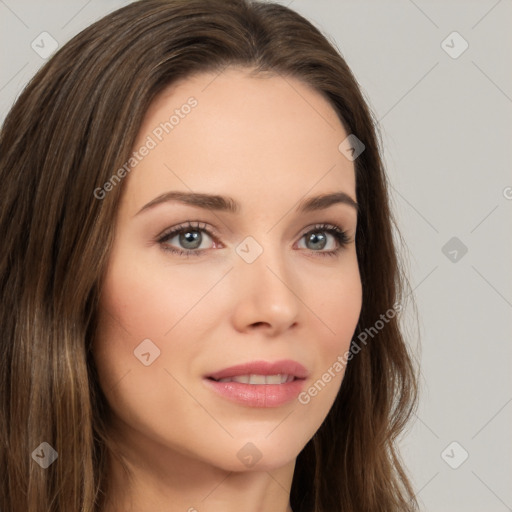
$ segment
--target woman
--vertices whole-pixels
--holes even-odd
[[[415,373],[395,315],[401,308],[403,281],[393,240],[385,176],[372,119],[355,79],[341,56],[318,30],[295,12],[280,5],[239,0],[142,0],[112,13],[81,32],[56,53],[26,87],[5,120],[0,139],[1,206],[0,228],[4,242],[0,266],[2,310],[0,509],[14,511],[221,511],[324,512],[417,510],[417,503],[394,443],[416,405]]]

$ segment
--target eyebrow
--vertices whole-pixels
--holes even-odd
[[[234,199],[230,197],[203,193],[191,192],[172,191],[161,194],[145,205],[138,211],[136,215],[142,212],[164,203],[176,201],[185,204],[205,209],[225,212],[236,214],[240,212],[240,204]],[[326,209],[335,204],[345,204],[354,208],[357,212],[359,208],[358,203],[345,192],[336,192],[334,193],[324,194],[301,200],[296,209],[296,213],[304,213]]]

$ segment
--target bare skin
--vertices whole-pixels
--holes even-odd
[[[208,388],[203,379],[210,373],[241,363],[290,359],[300,362],[309,372],[303,388],[307,391],[349,347],[361,309],[362,292],[355,243],[357,216],[354,207],[341,201],[321,210],[296,213],[297,202],[314,196],[342,192],[356,200],[354,165],[337,148],[348,135],[327,100],[297,79],[274,76],[249,77],[247,69],[229,68],[219,75],[199,74],[165,90],[149,108],[134,148],[140,148],[150,136],[158,142],[124,179],[122,199],[116,221],[116,235],[101,295],[99,333],[93,348],[102,387],[115,415],[111,430],[135,479],[129,484],[116,458],[111,459],[112,476],[106,512],[290,512],[290,492],[296,457],[318,429],[331,408],[341,384],[344,371],[340,371],[306,405],[295,399],[276,407],[255,407],[233,402]],[[233,197],[241,206],[238,213],[205,209],[172,201],[142,208],[161,194],[171,191],[196,192]],[[153,131],[193,95],[198,104],[159,142]],[[202,243],[191,250],[187,239],[176,234],[162,241],[162,234],[189,221],[207,229],[189,228]],[[349,239],[343,246],[331,232],[314,227],[320,223],[341,228]],[[147,338],[161,351],[158,358],[152,344],[145,347],[147,366],[133,352]],[[259,245],[263,252],[249,264],[236,249],[240,246],[252,255]],[[254,457],[262,457],[250,467],[239,454],[246,444]],[[164,249],[188,249],[202,254],[183,256]],[[317,234],[316,242],[304,235],[312,231]],[[258,245],[244,245],[250,236]]]

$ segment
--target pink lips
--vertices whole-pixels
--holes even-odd
[[[207,376],[203,381],[207,387],[227,399],[246,406],[265,408],[278,407],[287,403],[296,398],[303,388],[305,380],[308,375],[306,368],[297,362],[289,360],[282,360],[272,363],[261,361],[257,361],[226,368]],[[248,384],[236,382],[218,382],[218,380],[244,375],[277,375],[277,374],[293,376],[293,380],[280,384]]]
[[[265,375],[288,374],[300,379],[304,379],[308,376],[308,372],[304,366],[297,362],[290,360],[282,360],[271,363],[263,361],[256,361],[230,367],[209,375],[206,377],[218,380],[224,378],[229,378],[237,376],[250,374]]]

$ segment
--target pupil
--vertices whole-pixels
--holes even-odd
[[[180,243],[184,244],[185,248],[190,249],[194,249],[200,246],[201,242],[201,236],[199,232],[195,231],[195,232],[190,231],[180,235]]]
[[[320,247],[315,247],[318,248],[322,249],[324,248],[326,243],[326,239],[325,235],[321,235],[319,236],[316,234],[311,234],[309,238],[309,241],[315,243],[319,241],[320,241]]]

